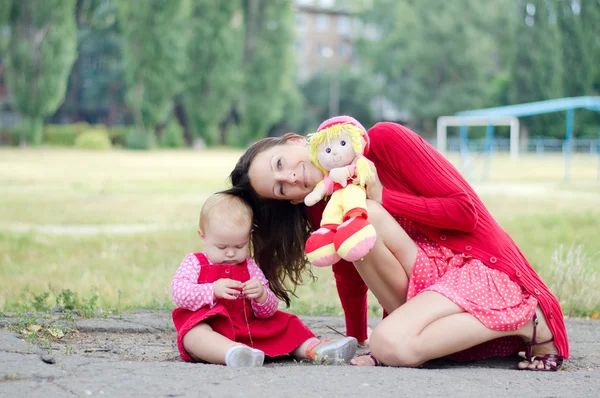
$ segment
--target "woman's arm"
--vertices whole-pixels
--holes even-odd
[[[413,220],[433,227],[471,232],[476,228],[478,219],[477,212],[470,193],[471,189],[453,165],[419,136],[403,126],[388,122],[377,124],[369,130],[371,150],[368,156],[374,163],[380,176],[392,174],[391,178],[397,178],[401,184],[407,185],[415,194],[405,193],[382,187],[379,198],[375,198],[391,213],[401,215]]]
[[[188,254],[181,263],[176,272],[171,285],[172,297],[175,303],[178,307],[192,311],[195,311],[204,306],[208,305],[212,307],[217,304],[214,296],[213,283],[198,284],[198,279],[201,267],[196,256],[192,254]]]
[[[266,290],[267,298],[265,302],[259,303],[255,300],[251,300],[251,304],[255,315],[258,318],[268,318],[274,315],[277,310],[279,301],[269,287],[269,283],[264,274],[253,259],[248,259],[247,266],[249,273],[251,279],[255,279],[262,283]]]

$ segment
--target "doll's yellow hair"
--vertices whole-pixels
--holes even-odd
[[[351,123],[341,123],[330,126],[308,136],[309,144],[309,152],[310,160],[326,174],[328,174],[329,170],[324,169],[318,160],[317,151],[318,146],[325,142],[339,137],[342,133],[346,133],[351,138],[354,151],[359,157],[356,162],[356,175],[361,186],[364,186],[366,182],[371,176],[371,169],[369,163],[363,155],[363,135],[365,134],[363,130]]]

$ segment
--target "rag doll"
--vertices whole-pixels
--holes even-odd
[[[304,200],[307,206],[314,205],[326,196],[330,196],[323,213],[320,228],[311,234],[306,244],[307,259],[315,266],[326,266],[334,264],[341,258],[351,262],[362,259],[374,246],[376,238],[375,228],[368,221],[365,184],[371,174],[370,165],[364,157],[368,150],[369,140],[364,127],[351,116],[338,116],[329,119],[322,123],[317,132],[309,136],[309,147],[311,161],[324,172],[325,177]]]

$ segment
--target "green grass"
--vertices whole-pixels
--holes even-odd
[[[225,149],[197,152],[191,150],[138,152],[118,151],[99,152],[53,149],[0,149],[0,311],[14,311],[50,307],[65,299],[64,292],[70,291],[87,310],[97,295],[97,307],[108,309],[153,308],[172,308],[169,289],[172,276],[185,253],[202,250],[195,231],[199,209],[207,195],[226,186],[226,178],[241,152]],[[568,313],[583,315],[599,310],[600,296],[597,287],[590,285],[600,273],[600,241],[597,237],[600,226],[600,185],[596,182],[598,158],[580,155],[572,163],[572,184],[563,184],[562,177],[564,165],[560,156],[524,156],[517,162],[512,162],[503,154],[492,161],[491,184],[476,187],[492,213],[513,238],[545,281],[558,293]],[[331,269],[315,269],[318,281],[299,287],[290,311],[303,314],[342,314]],[[111,226],[155,224],[158,230],[138,233],[72,234],[55,227]],[[374,298],[370,296],[371,315],[379,315],[380,311]],[[50,226],[56,233],[36,232],[38,226]],[[590,301],[581,300],[584,291]],[[567,250],[580,245],[579,250]]]

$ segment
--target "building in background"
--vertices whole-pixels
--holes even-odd
[[[351,65],[353,61],[353,49],[352,42],[354,29],[358,27],[359,21],[353,17],[349,6],[343,2],[332,0],[295,0],[295,29],[296,33],[295,48],[299,80],[304,81],[317,72],[325,68],[335,68],[345,65]]]

